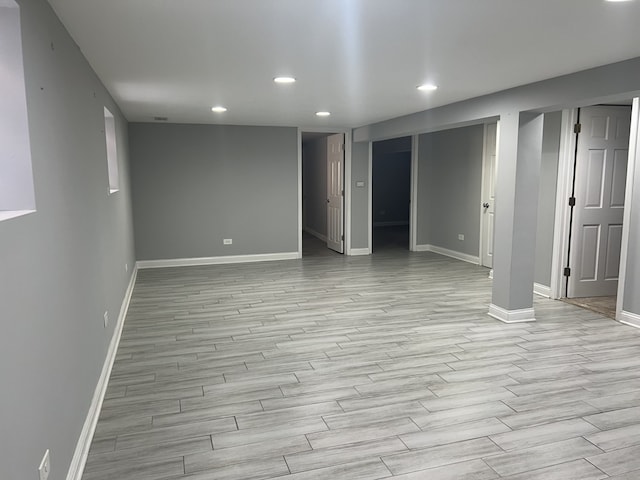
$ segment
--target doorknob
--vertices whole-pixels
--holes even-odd
[[[490,207],[490,204],[485,202],[485,203],[482,204],[482,205],[485,209]]]

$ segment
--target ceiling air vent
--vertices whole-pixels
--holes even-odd
[[[155,121],[165,122],[168,121],[168,117],[158,116],[154,116],[156,117],[153,117]]]

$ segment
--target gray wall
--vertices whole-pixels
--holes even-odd
[[[37,213],[0,222],[0,315],[2,326],[0,337],[0,478],[10,480],[37,479],[37,468],[46,448],[51,450],[51,480],[61,480],[65,477],[98,380],[134,263],[132,226],[129,192],[126,124],[118,109],[45,0],[17,0],[21,8],[24,63],[31,149]],[[120,191],[109,196],[103,109],[105,105],[116,116],[118,147],[120,158]],[[103,328],[103,312],[109,311],[111,322],[108,328]]]
[[[402,152],[382,154],[378,154],[374,142],[372,161],[372,184],[373,222],[374,226],[388,224],[409,224],[409,216],[411,173],[411,152]]]
[[[483,124],[467,127],[420,135],[418,145],[418,210],[417,245],[428,244],[474,256],[479,256],[481,186],[482,182],[483,136],[484,129]],[[458,240],[458,234],[464,234],[464,241]]]
[[[369,202],[369,142],[352,143],[351,178],[351,248],[368,248],[369,216],[369,210],[368,206]],[[357,187],[357,182],[364,182],[364,187]]]
[[[298,138],[296,128],[132,123],[129,130],[137,260],[149,260],[295,252],[298,248]],[[233,245],[223,245],[224,238],[232,238]]]
[[[534,281],[545,286],[551,286],[551,277],[556,198],[561,128],[561,112],[554,112],[544,115],[543,138],[541,163],[537,221],[537,225]]]
[[[323,236],[326,236],[327,228],[327,138],[323,137],[303,142],[302,158],[303,170],[303,227]]]

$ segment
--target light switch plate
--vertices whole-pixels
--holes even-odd
[[[226,245],[231,245],[233,241],[232,239],[223,239],[223,244]]]

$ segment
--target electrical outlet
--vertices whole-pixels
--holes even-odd
[[[128,263],[125,263],[125,272],[128,272]]]
[[[226,245],[231,245],[233,242],[233,240],[231,239],[223,239],[223,244]]]
[[[40,480],[47,480],[49,476],[50,470],[50,451],[47,449],[42,460],[38,469],[39,475]]]
[[[104,316],[104,327],[107,328],[109,322],[109,318],[108,311],[105,311]]]
[[[464,234],[458,234],[458,240],[463,241],[464,241]]]

